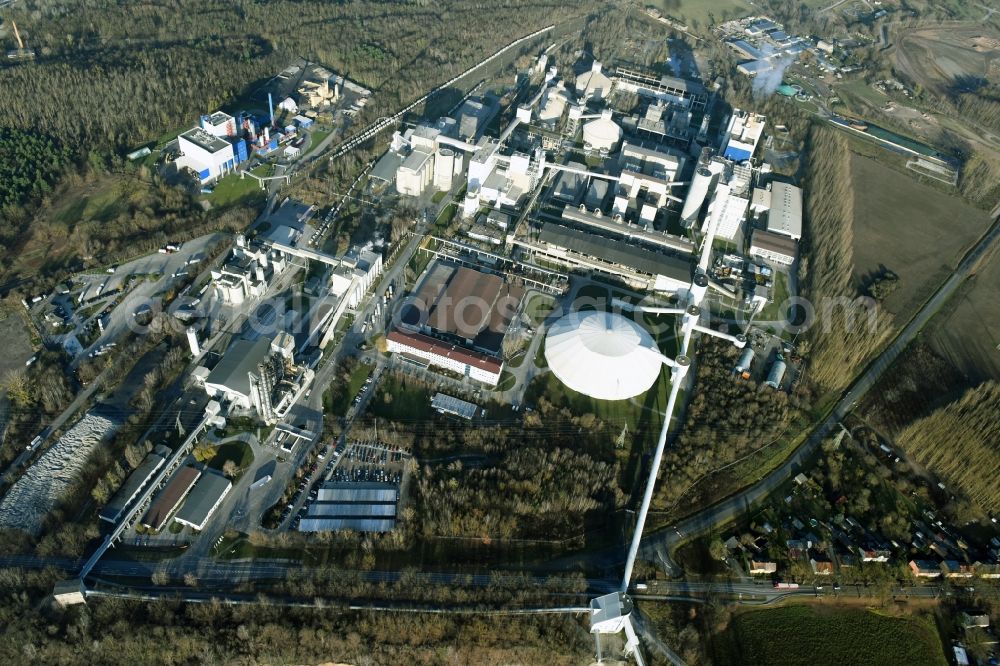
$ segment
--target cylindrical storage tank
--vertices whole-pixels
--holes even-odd
[[[701,209],[708,192],[713,175],[709,169],[703,166],[698,167],[692,179],[681,213],[681,223],[686,228],[690,228],[696,222]]]
[[[585,144],[589,144],[594,148],[599,150],[604,149],[610,151],[614,150],[618,143],[622,139],[623,132],[622,128],[612,120],[603,117],[583,124],[583,140]]]
[[[779,356],[779,359],[775,361],[770,370],[765,384],[771,388],[778,389],[780,385],[786,370],[786,364]]]
[[[445,191],[450,190],[453,184],[455,155],[454,151],[448,148],[441,148],[438,152],[435,158],[434,171],[434,188]]]
[[[751,347],[747,346],[743,350],[738,362],[734,370],[738,374],[742,374],[746,372],[750,369],[754,356],[754,352]]]
[[[478,186],[473,186],[468,189],[464,202],[462,214],[464,218],[471,218],[478,211],[479,205],[479,190]]]

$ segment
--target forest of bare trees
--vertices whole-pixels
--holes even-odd
[[[850,169],[850,156],[845,139],[832,129],[816,126],[810,131],[805,198],[806,233],[804,237],[800,276],[803,294],[811,303],[815,311],[814,321],[809,322],[808,339],[810,344],[809,365],[811,379],[825,390],[840,390],[878,350],[891,333],[891,316],[871,299],[860,296],[853,281],[853,240],[854,198]]]
[[[39,53],[35,61],[0,69],[0,102],[5,110],[0,125],[52,134],[73,147],[122,149],[156,139],[165,131],[225,104],[281,70],[300,55],[325,64],[374,90],[375,113],[397,108],[501,46],[540,27],[588,11],[576,3],[512,0],[498,7],[462,0],[440,3],[393,3],[390,8],[377,2],[305,3],[282,0],[264,3],[244,0],[218,5],[191,0],[125,5],[109,0],[92,0],[72,5],[40,0],[15,4],[10,10],[27,42]]]
[[[696,390],[687,409],[683,426],[674,444],[665,451],[661,472],[663,481],[657,487],[656,504],[664,508],[671,507],[693,484],[712,472],[771,442],[783,432],[789,416],[789,400],[787,394],[735,377],[732,370],[738,357],[738,351],[730,345],[712,339],[702,341],[698,354]]]
[[[496,617],[482,614],[438,615],[415,613],[351,612],[336,608],[299,609],[265,605],[232,606],[219,603],[191,604],[168,600],[147,603],[110,598],[88,600],[88,604],[61,610],[45,599],[59,573],[0,569],[0,588],[21,590],[0,600],[0,621],[5,639],[0,645],[0,662],[8,664],[62,664],[88,662],[111,665],[160,664],[315,663],[343,662],[361,665],[395,663],[418,664],[474,664],[488,666],[511,663],[565,665],[585,663],[594,644],[577,616],[567,614],[526,617],[509,616],[498,622]]]
[[[1000,436],[1000,384],[989,382],[968,391],[958,400],[907,426],[896,438],[897,443],[920,463],[945,480],[945,484],[960,488],[980,507],[989,512],[1000,510],[1000,488],[996,481],[1000,468],[1000,451],[997,447]]]

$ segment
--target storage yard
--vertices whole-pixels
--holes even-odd
[[[23,530],[31,534],[39,534],[44,518],[60,501],[86,463],[89,456],[100,444],[113,434],[114,430],[120,425],[116,417],[94,410],[89,413],[63,435],[50,449],[45,452],[9,490],[0,503],[0,527]]]

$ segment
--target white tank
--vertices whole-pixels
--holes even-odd
[[[602,114],[602,117],[583,124],[583,141],[590,144],[595,149],[613,151],[623,136],[623,131],[621,127],[611,119],[610,113],[606,114]]]
[[[685,228],[690,228],[695,224],[709,189],[713,175],[709,169],[703,166],[699,166],[694,175],[682,208],[680,221]]]
[[[780,385],[786,370],[786,365],[779,355],[779,359],[775,361],[770,370],[765,384],[771,388],[778,389]]]
[[[478,210],[479,206],[479,187],[470,187],[467,192],[463,207],[463,218],[472,218]]]
[[[448,148],[441,148],[435,157],[434,170],[434,178],[433,182],[434,186],[437,190],[445,191],[450,190],[453,184],[455,155],[454,151]]]
[[[748,346],[744,348],[744,349],[734,370],[738,374],[742,374],[750,369],[754,356],[754,350]]]

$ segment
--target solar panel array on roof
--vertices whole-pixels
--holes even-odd
[[[299,530],[303,532],[350,530],[361,532],[388,532],[395,528],[395,519],[366,519],[344,518],[312,518],[306,517],[300,523]]]
[[[325,484],[319,490],[316,501],[309,506],[307,516],[302,519],[299,525],[299,530],[305,532],[343,530],[351,530],[363,532],[382,532],[392,530],[395,526],[398,495],[398,487],[393,484],[374,482],[333,482]]]
[[[478,406],[472,403],[441,393],[437,393],[432,397],[431,404],[432,408],[440,412],[452,414],[468,419],[472,419],[478,410]]]
[[[317,502],[395,502],[397,498],[397,489],[395,485],[387,484],[361,483],[342,483],[340,484],[327,484],[320,488],[317,497]]]
[[[396,503],[377,504],[367,503],[350,504],[346,503],[331,503],[315,502],[308,506],[308,517],[396,517]]]

